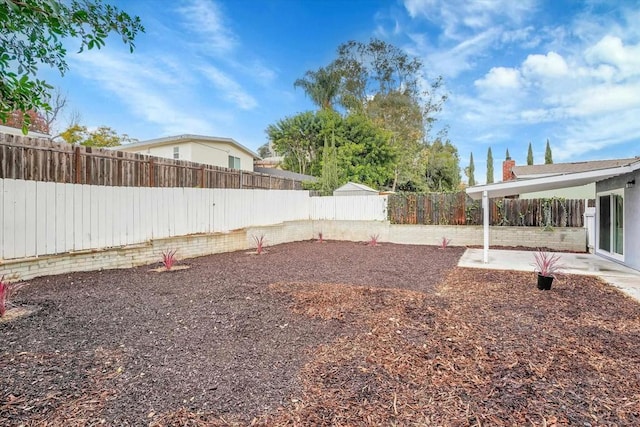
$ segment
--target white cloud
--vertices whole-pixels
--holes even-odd
[[[516,68],[494,67],[481,79],[475,81],[474,84],[484,94],[498,93],[504,95],[504,91],[509,91],[513,96],[513,91],[518,91],[522,85],[520,73]]]
[[[618,72],[616,77],[621,80],[630,77],[640,75],[640,44],[635,45],[625,46],[620,38],[609,35],[606,35],[596,44],[586,50],[585,57],[588,63],[592,65],[608,65],[614,67]]]
[[[522,65],[522,74],[526,77],[533,79],[539,79],[556,78],[566,76],[569,71],[568,65],[562,56],[553,51],[544,55],[536,54],[528,56]]]
[[[85,79],[97,82],[102,88],[118,97],[131,111],[133,115],[157,125],[163,134],[191,132],[196,133],[208,133],[212,131],[210,122],[189,113],[188,109],[176,101],[175,92],[184,94],[188,91],[182,84],[181,76],[171,74],[170,70],[161,68],[156,64],[143,61],[137,56],[134,61],[132,56],[117,54],[110,54],[108,50],[104,49],[99,52],[90,51],[73,57],[81,66],[75,67]]]
[[[225,18],[218,5],[214,2],[210,0],[190,0],[184,5],[178,8],[177,10],[184,20],[184,26],[202,37],[202,43],[206,46],[207,50],[212,50],[218,53],[226,53],[234,49],[238,44],[237,38],[233,32],[229,29],[229,25],[225,22]]]
[[[257,101],[242,89],[241,85],[217,68],[211,65],[200,68],[203,74],[216,88],[222,92],[224,98],[233,103],[241,109],[248,110],[255,108],[257,105]]]

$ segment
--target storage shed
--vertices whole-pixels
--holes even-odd
[[[374,196],[379,195],[379,191],[362,184],[351,182],[349,182],[333,191],[333,196],[360,196],[367,195]]]

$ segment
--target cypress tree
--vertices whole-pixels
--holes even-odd
[[[546,142],[545,157],[545,164],[553,164],[552,153],[550,146],[549,140],[548,138]]]
[[[505,160],[511,160],[510,154],[508,149],[507,147],[506,152]]]
[[[487,179],[485,183],[490,184],[494,182],[494,174],[493,159],[491,147],[488,148],[487,159]]]
[[[529,142],[527,158],[527,165],[532,165],[534,164],[533,153],[531,142]]]
[[[474,164],[473,153],[471,153],[470,156],[470,160],[469,165],[465,170],[465,172],[468,178],[468,186],[472,186],[476,185],[475,177],[474,176],[475,168]]]

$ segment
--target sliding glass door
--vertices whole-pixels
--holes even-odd
[[[598,223],[599,221],[598,231],[599,235],[598,240],[598,250],[619,259],[623,260],[624,254],[624,202],[622,190],[599,194],[597,199],[598,205]]]

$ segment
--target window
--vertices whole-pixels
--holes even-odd
[[[598,230],[599,234],[598,243],[598,251],[607,253],[615,258],[623,260],[624,252],[624,200],[622,191],[618,190],[602,194],[598,194],[597,201],[598,209],[598,219],[599,223]]]
[[[173,147],[173,159],[179,159],[179,147],[177,146],[175,147]]]
[[[231,169],[240,169],[240,159],[239,157],[235,157],[230,155],[228,158],[229,166],[227,166]]]

